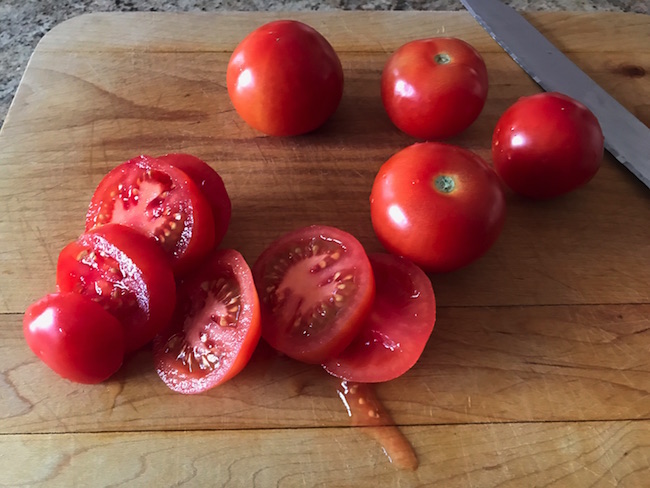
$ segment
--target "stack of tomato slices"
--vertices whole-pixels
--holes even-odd
[[[402,375],[414,365],[421,355],[434,327],[436,312],[435,298],[430,280],[420,268],[403,258],[387,254],[367,254],[359,241],[352,235],[336,228],[325,226],[311,226],[287,233],[269,245],[252,267],[260,299],[263,338],[274,348],[295,359],[309,363],[322,364],[330,374],[349,381],[370,383],[388,381]]]
[[[86,218],[86,231],[59,254],[56,277],[58,292],[48,295],[30,306],[24,315],[24,332],[28,345],[49,367],[65,378],[82,383],[98,383],[113,375],[121,366],[125,354],[142,348],[156,337],[154,355],[160,376],[173,389],[180,391],[206,389],[230,378],[243,367],[242,358],[250,357],[260,337],[257,297],[250,270],[239,253],[232,250],[215,250],[227,231],[231,213],[231,203],[222,179],[206,162],[188,154],[169,154],[159,157],[139,156],[116,167],[103,178],[93,195]]]

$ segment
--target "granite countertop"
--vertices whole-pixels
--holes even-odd
[[[213,11],[244,10],[248,11],[315,10],[458,10],[463,8],[459,0],[323,0],[254,0],[248,1],[224,0],[220,1],[200,0],[180,0],[176,2],[165,0],[0,0],[0,123],[3,122],[30,55],[43,35],[55,25],[67,19],[84,13],[108,11]],[[520,10],[622,11],[626,12],[649,13],[650,3],[646,0],[505,0],[506,3]]]

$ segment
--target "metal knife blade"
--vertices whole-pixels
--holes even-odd
[[[497,42],[544,90],[561,92],[579,101],[588,107],[598,119],[604,134],[606,149],[621,163],[650,188],[650,129],[627,110],[561,52],[523,17],[512,8],[504,4],[499,0],[461,0],[461,2],[480,24]]]

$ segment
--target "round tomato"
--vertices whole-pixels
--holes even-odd
[[[214,219],[215,233],[215,245],[220,244],[226,233],[230,222],[231,214],[231,202],[222,178],[212,167],[202,160],[192,155],[179,153],[174,153],[157,157],[156,159],[167,163],[180,169],[188,175],[201,190],[204,196],[210,205]]]
[[[598,120],[588,108],[576,100],[559,93],[542,93],[520,99],[503,114],[496,125],[492,141],[492,157],[496,171],[507,185],[517,193],[531,198],[540,199],[550,198],[567,193],[587,183],[597,173],[602,161],[604,149],[604,138]]]
[[[404,256],[429,272],[448,272],[462,267],[481,257],[495,242],[504,224],[506,207],[504,193],[498,176],[479,156],[467,150],[455,146],[439,143],[427,142],[412,145],[398,152],[383,164],[375,178],[370,197],[372,225],[379,240],[390,253]]]
[[[291,136],[305,133],[320,127],[337,109],[343,93],[343,70],[339,59],[333,48],[323,36],[311,27],[303,23],[290,20],[282,20],[265,24],[248,35],[234,50],[227,68],[227,87],[230,98],[238,114],[252,127],[267,134],[277,136]]]
[[[457,38],[430,38],[410,42],[402,46],[389,58],[382,72],[381,85],[381,93],[384,106],[392,122],[402,131],[412,136],[423,139],[443,139],[457,135],[471,125],[479,115],[486,101],[488,89],[488,78],[486,66],[481,56],[471,45]]]
[[[262,336],[274,348],[290,357],[304,362],[319,364],[328,358],[341,352],[355,337],[371,307],[375,291],[375,283],[370,263],[364,249],[357,239],[340,229],[324,226],[310,226],[287,233],[270,244],[259,257],[253,267],[253,274],[260,298],[262,317]]]
[[[74,293],[58,293],[48,295],[29,306],[24,315],[23,330],[26,341],[32,351],[49,367],[59,375],[74,382],[92,384],[106,380],[120,368],[125,352],[124,333],[119,321],[98,304],[87,298]]]
[[[233,250],[222,250],[209,257],[201,269],[183,280],[179,288],[177,310],[170,327],[154,339],[154,358],[158,374],[169,388],[180,393],[189,394],[200,393],[226,381],[241,371],[248,362],[261,336],[259,302],[250,269],[241,254]]]
[[[365,383],[372,383],[388,381],[400,376],[410,369],[420,357],[433,330],[436,316],[436,304],[433,289],[429,279],[421,269],[406,259],[386,254],[371,254],[369,257],[376,283],[376,296],[373,306],[360,331],[350,345],[339,355],[326,361],[323,366],[330,374],[349,381]]]
[[[169,321],[172,315],[176,296],[174,276],[166,256],[156,243],[132,229],[118,224],[107,224],[81,235],[78,240],[67,245],[60,253],[57,265],[57,287],[63,292],[75,292],[90,298],[101,305],[121,322],[125,330],[126,351],[133,351],[148,343]]]
[[[105,176],[99,184],[92,198],[86,218],[86,231],[111,222],[129,226],[156,240],[171,259],[172,265],[176,272],[183,272],[195,265],[213,248],[215,230],[210,206],[198,187],[186,173],[168,163],[144,156],[139,156],[116,167]]]

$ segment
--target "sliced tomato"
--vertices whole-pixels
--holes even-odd
[[[369,257],[376,280],[376,297],[372,308],[360,332],[350,345],[339,355],[324,362],[323,366],[330,374],[349,381],[364,383],[372,383],[388,381],[402,375],[412,367],[420,357],[433,330],[436,316],[436,304],[433,290],[430,280],[420,268],[404,258],[386,254],[371,254]]]
[[[151,240],[131,228],[117,224],[107,224],[83,234],[75,241],[67,245],[60,253],[57,265],[57,285],[62,292],[74,292],[87,297],[101,305],[121,322],[124,328],[127,351],[133,351],[148,343],[169,321],[174,311],[175,297],[175,282],[171,267],[163,251]]]
[[[334,227],[320,226],[310,226],[287,233],[269,245],[253,266],[253,273],[260,298],[262,317],[262,335],[271,346],[290,357],[308,363],[321,363],[329,357],[340,353],[354,338],[370,308],[374,297],[375,285],[372,270],[364,249],[357,239],[350,234]]]
[[[219,245],[223,239],[226,233],[230,222],[231,214],[231,202],[222,178],[211,166],[199,158],[189,154],[177,153],[171,153],[155,158],[161,161],[168,163],[180,169],[188,175],[199,187],[211,207],[214,220],[215,232],[215,245]]]
[[[171,259],[174,270],[178,272],[184,272],[199,262],[214,246],[214,225],[210,206],[199,188],[187,174],[170,164],[145,156],[139,156],[120,165],[109,172],[99,184],[92,198],[86,217],[86,230],[90,230],[102,225],[113,222],[129,226],[156,240]]]
[[[169,388],[180,393],[191,394],[203,392],[228,380],[241,371],[248,362],[261,336],[258,298],[250,269],[241,254],[234,250],[220,250],[211,256],[200,270],[186,278],[179,287],[177,308],[171,326],[154,339],[154,359],[158,374]]]
[[[26,341],[30,348],[45,364],[62,377],[78,383],[92,384],[104,381],[117,371],[121,366],[125,352],[123,328],[117,319],[92,300],[74,293],[54,293],[46,296],[29,306],[25,313],[23,321],[23,330]]]

